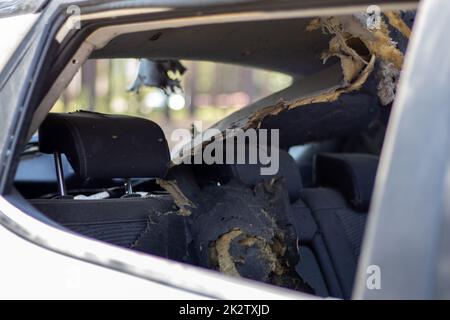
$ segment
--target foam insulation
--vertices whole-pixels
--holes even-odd
[[[234,260],[230,253],[231,242],[236,238],[242,234],[241,230],[236,228],[220,236],[216,241],[211,244],[210,249],[210,254],[209,263],[212,265],[216,264],[223,273],[233,276],[240,277],[240,275],[236,268]]]
[[[157,183],[165,190],[171,195],[179,209],[177,213],[181,216],[190,216],[192,208],[196,208],[195,204],[186,197],[179,187],[176,180],[167,180],[157,179]]]
[[[279,260],[286,253],[286,246],[275,237],[272,242],[268,242],[263,238],[243,233],[241,229],[233,229],[219,237],[210,247],[210,264],[217,267],[221,272],[229,275],[238,277],[245,276],[245,277],[267,282],[271,281],[271,276],[282,276],[286,269]],[[244,265],[252,263],[252,270],[250,274],[246,268],[239,268],[238,265]],[[255,273],[254,266],[259,266]],[[252,261],[256,259],[259,261]]]
[[[233,180],[225,185],[208,185],[199,189],[187,183],[196,179],[182,179],[186,173],[182,173],[168,181],[159,180],[159,184],[173,196],[176,204],[180,209],[178,215],[184,216],[189,227],[191,256],[195,258],[195,264],[233,276],[247,278],[307,292],[314,291],[296,272],[295,267],[299,260],[298,238],[295,224],[291,221],[289,198],[282,181],[276,179],[256,185],[253,190]],[[391,104],[395,97],[395,90],[404,58],[395,41],[390,38],[388,24],[399,30],[404,36],[409,36],[409,29],[397,13],[387,14],[388,22],[382,21],[379,29],[368,29],[361,18],[348,16],[313,19],[306,30],[322,30],[324,34],[331,37],[328,50],[322,54],[321,59],[325,62],[332,57],[338,58],[342,69],[342,81],[336,85],[293,101],[281,100],[277,103],[260,109],[247,118],[241,129],[259,128],[266,117],[276,115],[280,112],[302,107],[346,106],[345,100],[350,99],[357,101],[363,97],[367,100],[375,100],[383,105]],[[210,141],[202,140],[201,144],[191,149],[190,156],[202,150]],[[175,170],[182,166],[175,166],[170,170]]]
[[[281,180],[277,179],[256,185],[253,190],[246,186],[234,180],[223,186],[210,185],[202,189],[196,200],[197,207],[187,219],[190,221],[190,228],[193,241],[192,246],[200,266],[210,268],[232,276],[246,278],[308,292],[313,291],[294,270],[299,258],[297,239],[297,235],[291,218],[288,195]]]
[[[411,30],[410,28],[401,17],[399,11],[390,11],[385,13],[385,14],[388,19],[388,23],[399,31],[400,31],[403,36],[409,39],[411,35]]]
[[[243,129],[256,128],[260,128],[262,122],[268,115],[276,115],[282,111],[313,104],[331,102],[335,102],[342,94],[355,91],[361,88],[367,80],[374,68],[375,62],[375,56],[371,56],[369,61],[362,65],[358,62],[356,62],[351,66],[350,57],[343,65],[349,66],[352,71],[347,74],[355,74],[358,68],[360,73],[356,76],[352,76],[353,81],[349,82],[349,78],[344,77],[344,78],[340,85],[329,88],[313,95],[304,97],[300,99],[289,102],[281,101],[274,105],[263,108],[251,115]]]

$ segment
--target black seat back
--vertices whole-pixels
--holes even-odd
[[[359,257],[366,221],[378,163],[378,157],[370,155],[356,154],[318,154],[315,160],[315,188],[302,189],[301,198],[312,213],[320,237],[325,249],[328,257],[319,262],[323,270],[327,270],[324,275],[328,282],[331,294],[339,296],[339,291],[342,298],[350,298],[352,293],[354,278]],[[324,254],[316,252],[319,256]]]
[[[284,187],[289,196],[290,204],[290,220],[294,225],[298,240],[299,252],[299,261],[296,267],[296,271],[307,284],[314,289],[315,294],[321,296],[328,296],[343,297],[339,284],[327,252],[327,249],[321,236],[316,222],[313,218],[309,209],[300,197],[302,190],[302,181],[300,173],[293,158],[286,151],[275,149],[273,150],[278,153],[279,169],[274,175],[262,175],[260,169],[264,166],[261,162],[255,163],[235,164],[212,166],[209,169],[210,176],[214,177],[224,183],[235,180],[253,189],[258,183],[269,181],[274,178],[282,178]]]
[[[169,167],[169,151],[166,139],[160,127],[152,121],[128,116],[117,116],[88,112],[77,112],[66,114],[49,114],[39,130],[40,151],[47,153],[60,152],[66,155],[76,174],[83,179],[138,178],[164,178]],[[186,261],[186,228],[184,219],[176,215],[176,208],[170,195],[151,195],[143,198],[130,198],[87,200],[65,199],[46,199],[30,200],[31,204],[54,221],[77,233],[113,244],[162,256],[181,261]]]
[[[91,112],[81,111],[72,113],[50,113],[39,128],[39,148],[42,153],[52,153],[56,152],[64,153],[75,172],[81,179],[139,178],[153,177],[160,178],[165,176],[169,167],[170,157],[167,141],[161,128],[155,123],[149,120],[135,117],[119,115],[109,115]]]

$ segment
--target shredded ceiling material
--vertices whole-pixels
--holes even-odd
[[[308,292],[312,290],[295,271],[295,267],[299,260],[297,241],[298,237],[292,221],[289,209],[289,199],[283,183],[279,178],[258,184],[252,189],[236,181],[232,181],[223,186],[210,185],[201,190],[200,202],[197,207],[188,218],[190,221],[193,243],[200,265],[232,276],[247,278],[285,287]]]
[[[170,192],[179,208],[186,207],[185,214],[178,213],[162,215],[153,215],[147,231],[137,240],[137,245],[157,237],[164,248],[155,248],[160,255],[166,257],[170,254],[185,262],[187,256],[194,264],[233,276],[251,279],[293,289],[312,293],[313,289],[296,273],[295,268],[299,260],[298,236],[294,224],[291,220],[289,198],[282,179],[274,179],[258,184],[252,189],[233,179],[225,185],[208,184],[201,189],[197,186],[186,183],[186,175],[190,171],[174,168],[171,176],[174,180],[157,182],[164,188]],[[172,247],[169,241],[164,241],[166,236],[154,232],[154,222],[165,225],[163,229],[177,238]],[[179,230],[174,235],[172,230]]]
[[[340,17],[318,18],[312,20],[308,26],[306,31],[322,30],[323,34],[333,36],[329,43],[329,49],[320,56],[325,64],[330,57],[336,57],[340,59],[343,75],[343,79],[340,84],[311,96],[288,102],[282,101],[274,105],[259,110],[249,118],[243,129],[259,128],[263,120],[270,115],[275,115],[285,110],[316,103],[332,102],[337,100],[342,94],[359,90],[367,80],[370,74],[376,69],[379,81],[377,94],[382,105],[387,105],[393,102],[395,95],[395,91],[400,73],[403,64],[404,56],[390,36],[388,27],[385,21],[381,19],[379,28],[369,29],[360,17],[354,16],[344,16]],[[390,12],[386,14],[390,25],[400,31],[408,39],[411,32],[408,26],[401,18],[398,12]]]
[[[232,276],[248,278],[308,292],[313,289],[293,270],[298,261],[297,233],[289,219],[289,201],[283,182],[276,180],[259,184],[252,190],[232,180],[224,186],[212,185],[199,190],[192,191],[182,182],[177,184],[176,180],[164,181],[159,179],[158,183],[174,197],[176,205],[180,208],[178,215],[185,216],[189,223],[192,239],[192,248],[201,266],[214,269]],[[390,35],[389,26],[393,27],[408,39],[411,31],[397,11],[386,14],[387,22],[382,19],[378,28],[368,28],[361,16],[346,16],[313,19],[307,28],[308,31],[321,30],[325,36],[331,36],[328,50],[322,54],[321,58],[324,62],[333,57],[338,58],[342,69],[342,81],[337,85],[293,101],[280,101],[273,105],[260,109],[247,118],[247,122],[240,126],[241,129],[260,128],[265,118],[297,107],[324,103],[329,106],[334,102],[354,97],[346,94],[369,94],[372,99],[380,98],[376,105],[388,105],[394,100],[397,83],[404,59],[404,55]],[[187,157],[192,156],[214,140],[209,138],[191,149]],[[373,83],[373,78],[377,81],[376,85],[364,87],[369,83]],[[370,92],[362,93],[362,87]],[[225,134],[224,139],[231,138]]]

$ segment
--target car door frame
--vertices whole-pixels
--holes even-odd
[[[450,189],[450,62],[450,48],[447,34],[450,17],[450,2],[439,0],[424,0],[419,6],[412,37],[409,44],[398,90],[387,132],[381,158],[356,280],[353,298],[358,299],[434,299],[450,297],[450,275],[449,268],[450,238],[450,209],[448,197]]]
[[[414,64],[427,56],[419,44],[424,34],[420,31],[431,20],[426,9],[421,15],[415,32],[420,33],[411,41],[414,45],[408,51],[407,65],[405,69],[387,136],[387,141],[383,153],[369,220],[354,298],[421,297],[431,298],[435,296],[435,288],[438,277],[437,266],[438,259],[447,259],[442,253],[440,240],[444,232],[438,228],[449,225],[444,223],[443,214],[444,204],[437,200],[426,220],[422,213],[417,221],[413,221],[406,211],[411,209],[406,198],[398,196],[405,190],[410,190],[418,203],[423,205],[424,194],[420,194],[421,188],[417,186],[414,190],[406,188],[419,183],[423,175],[416,176],[411,173],[418,162],[427,163],[425,159],[417,156],[417,147],[419,141],[424,141],[418,133],[429,133],[437,128],[424,125],[432,118],[432,111],[426,114],[414,103],[406,107],[406,104],[412,101],[411,94],[407,94],[405,88],[419,71],[415,69]],[[36,24],[28,39],[28,45],[21,48],[23,55],[18,55],[8,63],[15,68],[23,67],[11,73],[10,81],[16,86],[21,88],[16,94],[9,96],[0,90],[0,98],[13,115],[13,120],[0,130],[0,134],[8,138],[0,142],[0,187],[1,199],[10,202],[7,198],[12,193],[12,180],[18,161],[19,152],[25,141],[27,125],[31,122],[32,113],[30,107],[38,97],[32,95],[42,84],[37,81],[42,74],[42,67],[46,53],[52,45],[50,40],[65,20],[61,18],[61,7],[71,1],[64,1],[57,5],[50,4]],[[433,194],[443,194],[443,172],[447,172],[447,164],[450,153],[441,151],[442,145],[434,143],[427,145],[435,161],[439,161],[439,166],[433,169]],[[382,277],[380,290],[367,289],[368,267],[374,265],[380,267]],[[405,272],[404,257],[406,253],[418,255],[414,262],[433,261],[418,268]],[[411,250],[412,229],[417,233],[434,234],[428,239],[421,239],[415,250]],[[24,231],[23,226],[7,219],[3,216],[0,223],[19,234]],[[407,122],[410,117],[414,117],[417,132],[408,127]],[[421,88],[440,95],[432,87],[433,82]],[[26,230],[20,236],[27,234],[36,235],[35,230]],[[435,48],[446,49],[442,44],[434,43]],[[398,240],[395,244],[396,250],[385,250]],[[400,257],[395,254],[404,248],[404,254]],[[409,221],[407,228],[399,224],[405,221]],[[410,135],[414,137],[416,144],[411,144]],[[381,1],[396,3],[405,3],[405,1]],[[396,211],[394,216],[387,214],[391,210]],[[429,8],[431,1],[427,0],[425,8]],[[398,228],[394,230],[391,225],[398,223]],[[405,165],[410,169],[397,170]],[[428,169],[432,167],[428,158]],[[0,210],[6,210],[6,203]],[[429,78],[434,75],[427,71]],[[358,4],[371,2],[358,1]],[[435,136],[443,138],[442,133]],[[335,1],[342,3],[346,1]],[[400,180],[404,182],[399,185]]]

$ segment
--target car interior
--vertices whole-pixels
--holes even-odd
[[[385,132],[392,105],[381,105],[371,89],[378,84],[370,78],[361,90],[344,93],[335,101],[322,101],[294,108],[286,108],[257,119],[256,130],[278,129],[280,133],[279,145],[273,147],[279,154],[279,171],[272,175],[262,175],[260,169],[266,165],[259,161],[255,164],[175,164],[171,158],[167,138],[159,124],[151,120],[133,116],[85,111],[49,113],[23,151],[15,179],[15,189],[35,208],[63,230],[125,248],[237,276],[326,297],[350,299],[359,258]],[[252,118],[264,106],[297,99],[306,93],[328,87],[342,78],[340,60],[332,57],[324,64],[320,54],[328,48],[331,35],[319,31],[306,31],[310,18],[283,20],[211,25],[138,32],[118,36],[101,49],[93,52],[90,59],[132,58],[205,60],[261,67],[293,75],[294,81],[290,87],[254,103],[223,120],[216,127],[235,127]],[[404,52],[407,42],[402,38],[395,38]],[[239,144],[235,140],[226,138],[224,143]],[[247,144],[248,149],[261,147]]]

